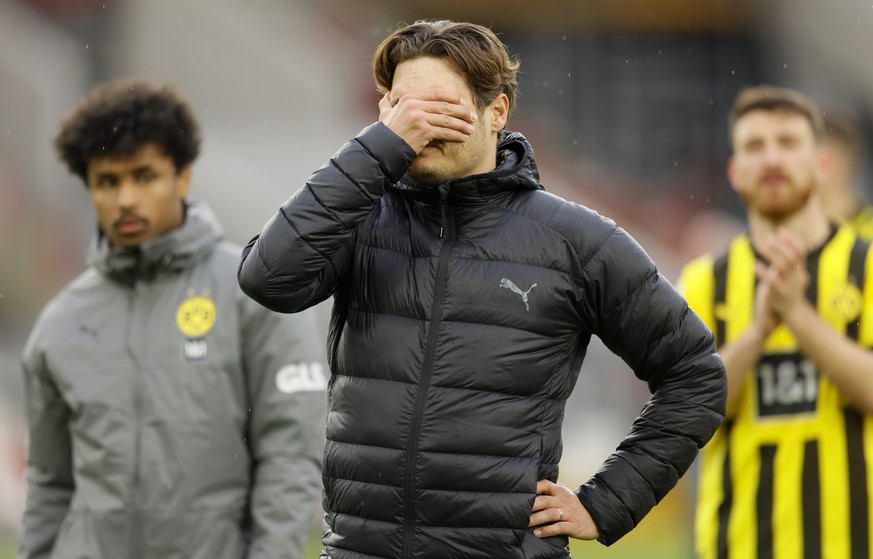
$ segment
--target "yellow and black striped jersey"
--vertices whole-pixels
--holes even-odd
[[[864,204],[861,209],[857,214],[847,221],[847,223],[854,227],[860,236],[873,241],[873,205]]]
[[[792,333],[782,324],[766,340],[764,354],[753,370],[747,371],[741,395],[729,408],[727,418],[701,455],[694,543],[700,559],[871,559],[873,526],[873,418],[856,412],[823,372],[802,354]],[[823,318],[835,329],[869,347],[873,347],[873,252],[851,227],[837,227],[825,244],[806,258],[811,281],[807,296]],[[686,265],[678,282],[690,305],[711,328],[720,347],[733,341],[749,326],[753,314],[756,282],[754,267],[756,256],[747,235],[740,235],[719,258],[704,256]]]

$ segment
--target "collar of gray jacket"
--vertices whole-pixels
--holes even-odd
[[[138,247],[116,249],[110,246],[108,238],[99,231],[88,246],[86,258],[88,265],[93,266],[102,273],[125,284],[131,284],[139,280],[150,281],[162,273],[173,273],[186,269],[204,257],[213,246],[223,238],[223,231],[211,208],[204,202],[193,201],[186,203],[186,217],[182,226],[166,234],[149,240]]]

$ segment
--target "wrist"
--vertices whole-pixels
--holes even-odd
[[[745,333],[748,340],[756,348],[759,350],[763,349],[764,344],[772,331],[772,329],[767,327],[767,325],[754,320]]]
[[[804,299],[793,305],[784,312],[782,316],[783,321],[792,331],[796,331],[798,327],[808,323],[818,315],[809,302]]]

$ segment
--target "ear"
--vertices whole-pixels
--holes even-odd
[[[816,167],[817,171],[821,177],[828,177],[833,171],[833,154],[831,150],[824,146],[817,148],[816,161]]]
[[[734,156],[730,156],[727,163],[726,172],[727,176],[732,187],[735,192],[739,192],[738,179],[735,158]]]
[[[191,177],[191,166],[189,165],[177,174],[176,184],[179,197],[180,200],[187,198],[190,189]]]
[[[505,93],[500,93],[485,110],[485,118],[490,119],[486,123],[492,133],[500,133],[505,127],[508,119],[510,107],[508,98]]]

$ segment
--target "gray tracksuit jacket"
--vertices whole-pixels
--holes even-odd
[[[41,314],[23,353],[29,423],[28,489],[19,559],[90,559],[273,559],[302,557],[320,489],[320,463],[324,429],[326,365],[313,314],[279,315],[262,307],[241,293],[235,275],[240,249],[223,240],[216,219],[204,204],[192,203],[181,228],[146,243],[139,250],[114,252],[99,238],[89,250],[89,268],[50,302]]]

